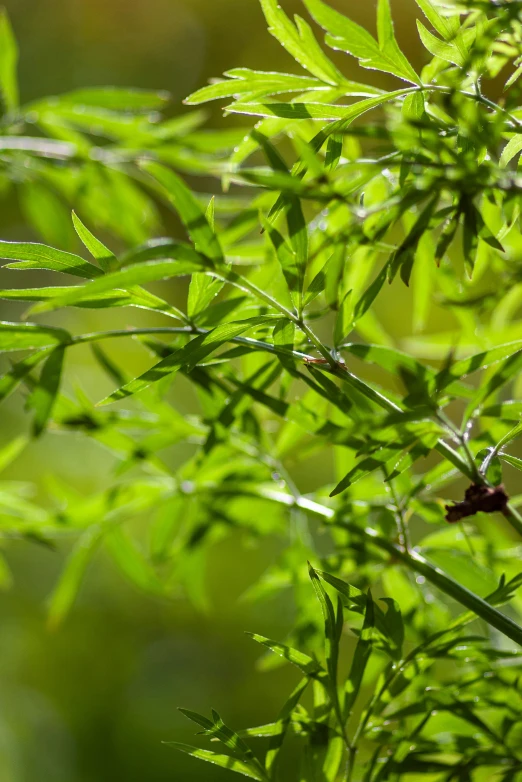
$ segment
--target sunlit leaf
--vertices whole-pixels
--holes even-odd
[[[117,260],[113,253],[92,234],[81,221],[74,211],[72,217],[75,229],[80,239],[95,260],[97,260],[103,270],[107,272],[117,268]]]
[[[18,49],[15,37],[6,11],[3,8],[0,13],[0,88],[2,101],[7,111],[15,111],[18,107],[18,88],[17,75]]]
[[[0,352],[42,348],[55,345],[66,344],[71,341],[71,336],[65,329],[42,326],[32,323],[21,323],[0,321]]]
[[[187,745],[176,742],[166,742],[167,745],[198,759],[206,761],[225,769],[238,773],[261,782],[266,782],[266,777],[261,775],[255,769],[241,761],[228,755],[221,755],[208,750],[194,748]]]
[[[66,273],[88,279],[100,276],[104,273],[97,267],[78,256],[40,244],[0,241],[0,257],[7,259],[13,259],[18,262],[6,264],[9,269],[42,269]]]
[[[358,59],[363,67],[384,71],[416,84],[420,83],[419,78],[406,58],[399,48],[395,39],[389,4],[388,0],[380,0],[377,11],[378,33],[378,42],[363,28],[346,17],[333,9],[321,0],[304,0],[306,6],[314,18],[327,32],[326,42],[334,48],[348,52]]]

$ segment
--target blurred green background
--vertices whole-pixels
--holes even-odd
[[[143,595],[124,581],[111,563],[98,556],[90,569],[74,611],[64,627],[50,632],[46,620],[46,599],[61,569],[64,553],[24,542],[9,544],[6,554],[14,575],[14,588],[0,593],[0,782],[161,782],[169,780],[218,780],[228,778],[227,773],[181,756],[161,744],[162,740],[188,741],[193,732],[175,708],[179,705],[205,712],[213,705],[234,728],[273,720],[295,679],[291,670],[253,672],[259,651],[242,633],[247,629],[282,638],[292,622],[292,603],[287,598],[252,606],[237,599],[274,558],[277,544],[267,541],[254,550],[238,538],[218,544],[212,552],[206,578],[211,607],[204,614],[182,599],[167,603]],[[183,97],[232,66],[296,70],[285,53],[268,33],[257,0],[7,0],[6,6],[21,48],[20,78],[23,101],[84,86],[117,85],[167,89],[173,94],[173,114],[180,110]],[[95,445],[80,438],[49,434],[28,449],[5,477],[36,482],[42,497],[51,474],[86,496],[108,485],[113,460]],[[413,4],[395,1],[394,10],[399,40],[415,63],[420,53],[414,25]],[[95,374],[87,351],[75,353],[68,372],[97,400],[109,389]],[[20,399],[3,408],[1,442],[28,427]],[[0,218],[2,238],[37,238],[27,233],[16,203],[8,204]],[[101,327],[96,314],[67,312],[59,317],[75,332]],[[336,6],[347,8],[354,19],[374,29],[375,3],[348,4],[345,0]],[[397,299],[394,308],[383,312],[383,322],[400,334],[409,327],[409,309],[404,306],[404,323],[396,317]],[[117,347],[120,360],[139,370],[144,355],[121,343]],[[315,465],[313,476],[316,485],[331,478],[329,464]],[[343,69],[357,78],[357,68],[342,56]],[[212,108],[209,122],[223,122],[219,108]],[[285,2],[286,11],[302,9],[301,2]],[[132,316],[135,326],[148,316]],[[3,319],[11,309],[3,304]]]

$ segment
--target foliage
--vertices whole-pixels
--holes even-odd
[[[521,4],[517,2],[446,4],[417,0],[424,21],[417,21],[428,64],[417,74],[397,44],[388,0],[377,3],[377,38],[321,0],[303,0],[308,13],[325,32],[326,46],[353,56],[363,68],[384,73],[391,90],[349,80],[318,42],[310,24],[298,15],[293,22],[273,0],[260,0],[270,29],[306,75],[235,69],[187,99],[190,105],[227,98],[226,113],[258,118],[251,129],[204,131],[200,112],[165,121],[158,115],[166,96],[127,90],[85,90],[19,108],[15,76],[16,46],[5,15],[1,25],[0,83],[3,99],[2,175],[6,187],[16,188],[31,225],[52,245],[3,241],[0,250],[8,268],[35,275],[36,287],[0,290],[4,300],[32,302],[25,319],[0,323],[0,350],[17,354],[0,379],[0,400],[21,388],[32,416],[32,437],[49,432],[79,432],[111,451],[118,461],[114,483],[102,494],[81,498],[57,484],[53,505],[38,506],[7,481],[0,492],[3,536],[32,538],[47,544],[73,538],[74,547],[49,605],[52,624],[64,621],[89,563],[104,548],[132,582],[156,595],[172,596],[180,585],[202,607],[205,554],[217,540],[238,532],[253,541],[268,535],[281,541],[281,557],[248,595],[256,600],[293,586],[297,610],[295,625],[284,644],[256,635],[254,640],[299,668],[303,677],[273,723],[235,734],[214,711],[211,719],[185,711],[211,739],[224,743],[223,753],[180,746],[183,751],[257,780],[276,780],[284,737],[292,731],[303,741],[301,782],[404,779],[471,780],[476,770],[514,781],[521,768],[519,655],[522,640],[518,536],[522,535],[521,500],[511,496],[522,461],[514,449],[521,426],[520,377],[522,362],[520,243],[520,176],[514,164],[520,151]],[[72,335],[50,314],[67,306],[93,309],[142,308],[172,324]],[[96,405],[81,391],[62,387],[64,361],[80,345],[88,345],[115,389]],[[136,339],[148,353],[152,367],[134,378],[102,346],[107,340]],[[326,486],[299,487],[292,476],[296,466],[313,459],[333,462],[337,479]],[[379,318],[381,301],[392,307],[412,306],[412,329],[398,345]],[[154,282],[189,277],[186,311],[149,289]],[[191,191],[179,173],[221,176],[223,193],[212,199]],[[154,237],[167,204],[185,225],[187,239]],[[176,405],[175,390],[188,381],[199,413],[186,416]],[[306,559],[322,567],[309,573],[325,619],[320,623],[307,585]],[[0,452],[0,466],[7,467],[27,442],[22,436]],[[269,740],[262,763],[244,740],[258,736]],[[183,465],[169,463],[168,448],[183,443]],[[128,522],[148,518],[146,540]],[[75,206],[72,223],[84,250],[71,239],[68,206]],[[78,278],[75,284],[53,284],[58,273]],[[113,252],[96,234],[126,246]],[[467,487],[464,502],[443,507]]]

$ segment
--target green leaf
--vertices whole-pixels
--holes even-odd
[[[443,258],[450,246],[454,238],[459,225],[461,213],[461,209],[457,209],[449,214],[444,223],[436,246],[435,255],[435,259],[437,266],[439,266],[442,258]]]
[[[348,602],[350,606],[355,605],[365,607],[367,602],[367,595],[356,587],[324,571],[316,571],[320,578],[335,588]]]
[[[316,660],[301,652],[286,645],[257,634],[251,633],[246,633],[250,636],[258,643],[268,648],[272,651],[297,667],[309,677],[322,679],[326,674],[324,670]]]
[[[345,698],[344,709],[345,721],[349,717],[361,688],[363,678],[372,650],[374,627],[375,623],[374,616],[374,603],[370,591],[368,591],[365,608],[363,624],[357,645],[355,649],[345,687]]]
[[[390,261],[388,261],[381,270],[375,279],[366,290],[356,304],[354,308],[353,322],[354,326],[359,319],[363,317],[370,308],[383,287],[388,277],[390,265]]]
[[[148,291],[134,287],[131,292],[118,289],[100,292],[86,298],[81,297],[79,301],[75,301],[72,306],[97,309],[132,306],[155,311],[160,311],[179,316],[180,312],[174,307]],[[24,289],[14,289],[0,290],[0,298],[8,300],[42,302],[58,300],[62,297],[70,294],[73,299],[81,290],[80,286],[59,286],[55,287],[48,287]]]
[[[377,11],[377,26],[379,46],[382,56],[393,63],[393,70],[390,72],[399,77],[417,84],[421,83],[419,78],[415,71],[399,47],[395,38],[394,29],[389,0],[378,0]]]
[[[520,422],[514,427],[496,444],[495,449],[496,452],[500,452],[502,448],[503,448],[519,436],[522,432],[522,422]]]
[[[387,448],[381,448],[372,455],[363,457],[345,476],[337,485],[330,494],[331,497],[338,495],[362,478],[387,464],[392,459],[398,459],[398,452],[405,447],[404,446],[391,446]]]
[[[341,74],[320,48],[308,24],[300,16],[295,16],[295,26],[278,5],[276,0],[260,0],[262,9],[269,26],[269,31],[295,59],[300,65],[322,81],[335,86],[343,83],[344,79]]]
[[[464,414],[464,424],[468,422],[475,414],[482,404],[494,393],[505,385],[522,370],[522,349],[513,354],[506,360],[502,364],[477,391],[469,403]]]
[[[62,104],[91,106],[101,108],[105,108],[117,112],[145,112],[163,108],[170,99],[169,93],[165,91],[156,91],[132,88],[112,87],[88,87],[78,89],[61,95],[57,98],[52,98]]]
[[[186,243],[183,243],[164,237],[150,240],[138,246],[123,254],[120,258],[120,265],[123,267],[154,260],[170,260],[174,259],[182,261],[192,262],[197,265],[205,266],[204,258],[190,245]]]
[[[401,278],[408,287],[413,266],[414,256],[419,242],[427,230],[432,216],[437,204],[439,197],[437,193],[427,204],[417,218],[413,226],[399,247],[395,252],[390,260],[388,274],[390,281],[395,277],[396,273],[400,270]]]
[[[28,439],[25,435],[21,435],[13,439],[0,449],[0,473],[10,466],[22,452],[27,445]]]
[[[511,138],[503,149],[499,162],[500,167],[503,168],[507,167],[508,163],[518,154],[522,151],[522,134],[517,134]]]
[[[433,377],[435,377],[435,371],[430,367],[418,361],[406,353],[393,348],[370,344],[358,343],[347,343],[341,346],[343,351],[355,356],[365,362],[373,363],[393,374],[401,376],[403,379],[407,376],[413,376],[420,384],[426,382]]]
[[[151,261],[129,267],[106,275],[87,284],[69,289],[55,298],[47,300],[31,309],[35,313],[49,311],[63,307],[75,305],[83,301],[91,300],[110,291],[115,291],[120,294],[120,288],[127,289],[144,283],[168,279],[189,274],[204,267],[188,261],[164,260],[166,261]],[[131,293],[131,297],[136,297],[144,301],[144,296],[153,296],[142,290],[138,290],[135,295]],[[163,301],[156,297],[151,298],[156,303]]]
[[[517,469],[522,471],[522,459],[506,454],[500,453],[499,458]]]
[[[204,735],[211,739],[216,739],[220,741],[232,752],[234,756],[248,765],[253,767],[262,776],[264,776],[264,769],[254,755],[251,749],[237,733],[226,726],[220,716],[216,711],[212,710],[212,720],[209,720],[196,712],[180,708],[179,711],[185,716],[204,728]]]
[[[30,373],[36,367],[50,355],[51,347],[31,354],[22,360],[12,365],[11,369],[0,377],[0,403],[11,394]]]
[[[7,264],[6,268],[15,269],[41,269],[66,273],[88,279],[103,275],[102,270],[78,256],[73,254],[52,248],[42,244],[0,241],[0,258],[9,259],[14,259],[19,262]]]
[[[450,16],[451,15],[442,16],[437,10],[434,4],[429,0],[415,0],[421,9],[434,28],[445,40],[450,41],[456,36],[460,28],[459,18],[457,14]]]
[[[209,306],[222,289],[224,284],[221,280],[213,278],[209,275],[201,272],[196,272],[192,274],[189,288],[187,307],[187,313],[190,319],[195,319],[207,310]]]
[[[436,387],[439,391],[442,390],[455,380],[465,377],[475,372],[489,367],[507,358],[511,358],[522,351],[522,340],[517,341],[498,346],[452,363],[450,363],[439,372],[436,379]]]
[[[152,566],[129,535],[119,526],[115,526],[104,533],[104,543],[116,564],[124,575],[136,586],[146,592],[160,595],[164,593],[163,585]]]
[[[465,59],[462,53],[456,45],[439,39],[426,29],[426,27],[417,19],[417,26],[419,35],[424,46],[433,56],[461,67],[465,64]]]
[[[322,80],[305,76],[299,76],[283,73],[256,71],[245,68],[238,68],[224,73],[230,79],[215,82],[198,90],[185,99],[184,103],[191,105],[200,104],[208,101],[250,93],[254,95],[265,94],[266,96],[281,93],[295,92],[303,93],[309,90],[325,90],[326,86]]]
[[[398,602],[391,598],[381,598],[381,601],[385,602],[387,606],[387,610],[384,614],[379,629],[383,637],[383,645],[386,651],[396,662],[402,658],[402,649],[404,642],[405,631],[402,616]]]
[[[377,14],[379,43],[363,28],[338,12],[334,10],[321,0],[304,0],[306,7],[317,23],[327,31],[326,42],[333,48],[345,51],[357,58],[363,67],[383,71],[415,84],[420,84],[420,79],[398,46],[395,38],[389,4],[388,0],[379,0]]]
[[[323,586],[319,576],[309,562],[308,565],[310,578],[322,609],[325,625],[325,653],[330,683],[331,694],[335,702],[337,699],[336,691],[337,683],[337,672],[339,656],[339,646],[343,623],[343,618],[342,603],[338,602],[337,615],[330,598]]]
[[[193,319],[206,310],[212,301],[219,293],[222,289],[224,284],[221,280],[214,279],[208,275],[201,273],[194,273],[191,278],[188,295],[187,312],[190,319]],[[211,198],[206,216],[212,231],[215,231],[215,221],[214,217],[215,207],[215,199]]]
[[[304,275],[302,265],[299,264],[296,254],[284,238],[279,232],[268,220],[262,219],[263,227],[273,246],[287,284],[296,308],[299,307],[301,301],[304,283]]]
[[[52,412],[60,386],[65,350],[65,346],[60,346],[54,350],[44,362],[39,379],[28,400],[28,406],[34,410],[35,414],[33,424],[33,432],[35,437],[40,436],[44,431],[51,416]]]
[[[146,372],[115,391],[99,404],[105,405],[137,393],[152,384],[167,376],[173,375],[183,367],[189,371],[223,344],[233,338],[256,326],[266,323],[271,318],[265,317],[255,317],[248,320],[222,324],[208,333],[195,338],[186,345],[168,356]]]
[[[422,92],[416,92],[406,96],[403,102],[402,110],[402,114],[405,120],[414,123],[421,121],[425,112],[425,101]]]
[[[308,230],[307,226],[299,198],[292,196],[288,196],[286,211],[287,223],[290,241],[295,258],[295,262],[297,271],[297,305],[298,313],[301,314],[303,306],[303,295],[308,258]]]
[[[298,102],[287,103],[274,101],[268,102],[242,102],[238,101],[227,106],[226,113],[243,114],[251,116],[268,117],[276,117],[291,120],[334,120],[347,118],[350,114],[350,107],[345,105],[339,105]]]
[[[15,111],[18,107],[19,101],[17,75],[18,53],[18,49],[16,41],[7,13],[6,9],[0,9],[0,88],[2,101],[7,112]]]
[[[0,352],[4,352],[21,350],[42,348],[55,345],[71,343],[71,335],[63,329],[59,328],[47,327],[32,323],[20,323],[0,321]]]
[[[96,524],[80,536],[68,558],[50,598],[48,612],[49,626],[54,629],[61,625],[70,612],[78,593],[87,568],[103,537],[103,529]]]
[[[485,417],[498,418],[507,421],[517,421],[522,420],[522,402],[514,400],[492,405],[482,409],[480,412],[481,417]]]
[[[228,755],[221,755],[208,750],[199,749],[177,742],[164,742],[168,745],[193,757],[206,761],[223,768],[243,775],[261,782],[266,782],[266,776],[262,776],[253,768],[242,761],[234,758]]]
[[[439,432],[432,432],[434,433],[426,434],[397,460],[393,459],[386,465],[387,473],[386,484],[403,473],[415,464],[419,459],[428,457],[438,443],[439,437]]]
[[[92,234],[81,221],[73,210],[72,216],[74,227],[80,239],[95,260],[97,260],[101,268],[106,272],[112,271],[116,269],[118,264],[115,255]]]
[[[267,751],[265,763],[267,771],[273,778],[275,775],[281,748],[291,723],[292,715],[310,681],[306,676],[295,688],[285,703],[279,714],[277,724],[279,731],[270,738],[269,747]]]
[[[356,102],[350,106],[346,105],[335,105],[299,102],[285,103],[280,102],[262,103],[246,103],[236,102],[227,107],[226,112],[266,117],[278,117],[299,120],[305,119],[314,120],[341,120],[345,123],[350,123],[366,112],[396,98],[401,97],[409,92],[409,89],[401,89]],[[336,133],[339,129],[332,126],[330,130],[330,135]]]
[[[224,259],[222,250],[218,239],[199,204],[198,200],[181,179],[174,172],[158,163],[146,161],[141,164],[142,168],[154,178],[160,186],[162,192],[174,206],[194,243],[197,251],[208,259],[207,263],[211,266],[222,263]]]

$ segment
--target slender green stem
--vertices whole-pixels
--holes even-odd
[[[353,774],[355,767],[356,758],[357,754],[357,748],[353,744],[349,747],[348,754],[347,765],[346,769],[345,782],[352,782]]]
[[[328,363],[322,364],[320,368],[334,375],[373,401],[386,411],[394,413],[404,413],[404,410],[384,395],[351,373],[344,367],[334,361],[327,347],[323,346],[310,328],[299,320],[295,315],[281,305],[277,305],[277,309],[300,327],[314,344]],[[106,339],[147,335],[206,334],[209,330],[191,326],[182,326],[178,327],[156,327],[136,329],[125,329],[91,333],[73,337],[71,344],[75,345],[88,343]],[[254,350],[266,351],[275,355],[286,355],[305,362],[314,359],[309,354],[246,337],[236,337],[229,340],[234,343],[247,346]],[[477,481],[476,467],[473,460],[465,460],[443,440],[439,439],[434,448],[464,475],[473,481]],[[522,537],[522,517],[509,503],[503,513],[506,519],[517,533]],[[270,296],[253,286],[271,305],[272,300]]]
[[[308,338],[311,342],[333,368],[336,364],[329,351],[316,336],[312,330],[303,319],[283,306],[274,298],[246,278],[239,275],[234,272],[229,272],[221,278],[240,288],[249,292],[275,309],[294,323]]]
[[[158,335],[172,336],[177,335],[201,335],[208,334],[212,330],[191,326],[178,327],[158,327],[110,330],[105,332],[93,332],[73,337],[70,345],[78,345],[108,339],[137,336]],[[265,351],[277,355],[285,355],[301,361],[312,360],[312,356],[305,353],[251,338],[245,337],[233,337],[229,341],[234,343],[244,345],[256,350]]]
[[[331,372],[345,382],[351,385],[359,391],[365,396],[373,400],[377,404],[388,412],[405,414],[404,410],[386,397],[385,395],[377,391],[343,367],[339,365],[332,369],[322,365],[323,370]],[[442,439],[439,439],[435,446],[436,450],[453,464],[467,477],[471,480],[474,480],[474,474],[467,462]]]
[[[291,495],[262,487],[243,487],[234,484],[229,487],[221,487],[213,491],[218,494],[245,494],[245,496],[256,496],[291,507],[298,507],[321,518],[326,522],[342,528],[388,554],[394,559],[400,562],[413,571],[423,576],[447,595],[485,621],[520,646],[522,646],[522,628],[485,600],[460,584],[437,567],[428,562],[423,556],[414,550],[406,552],[372,528],[364,528],[338,517],[338,513],[333,509],[304,497],[297,500]]]
[[[299,326],[300,322],[298,316],[293,312],[288,309],[269,294],[264,291],[248,279],[230,270],[226,270],[222,274],[216,275],[222,280],[229,283],[242,290],[250,293],[276,310]]]
[[[440,92],[447,94],[459,94],[484,105],[493,110],[505,116],[517,126],[521,126],[522,124],[519,119],[518,119],[507,110],[493,101],[485,97],[482,93],[472,92],[465,90],[454,89],[443,85],[437,85],[431,84],[421,88],[427,91]]]
[[[388,671],[384,681],[380,688],[375,692],[370,700],[368,705],[362,714],[354,734],[352,744],[356,752],[360,740],[373,713],[377,705],[388,688],[392,685],[396,678],[403,669],[402,662],[396,663],[390,662],[388,665]]]
[[[409,552],[411,545],[409,537],[409,533],[403,506],[399,499],[394,486],[393,480],[387,480],[387,485],[393,498],[395,514],[397,521],[399,532],[399,543],[404,551]],[[385,479],[388,479],[388,477],[385,472]]]
[[[322,344],[310,327],[303,321],[299,320],[296,324],[302,330],[332,368],[334,369],[339,365],[332,356],[328,348]]]
[[[404,552],[396,545],[379,535],[375,530],[366,528],[363,533],[364,538],[380,549],[388,553],[411,569],[419,573],[444,592],[462,605],[469,609],[516,643],[522,647],[522,628],[483,599],[455,581],[441,570],[430,563],[416,551]],[[359,533],[360,529],[356,525],[345,522],[337,522],[337,526],[341,526],[355,534]]]

